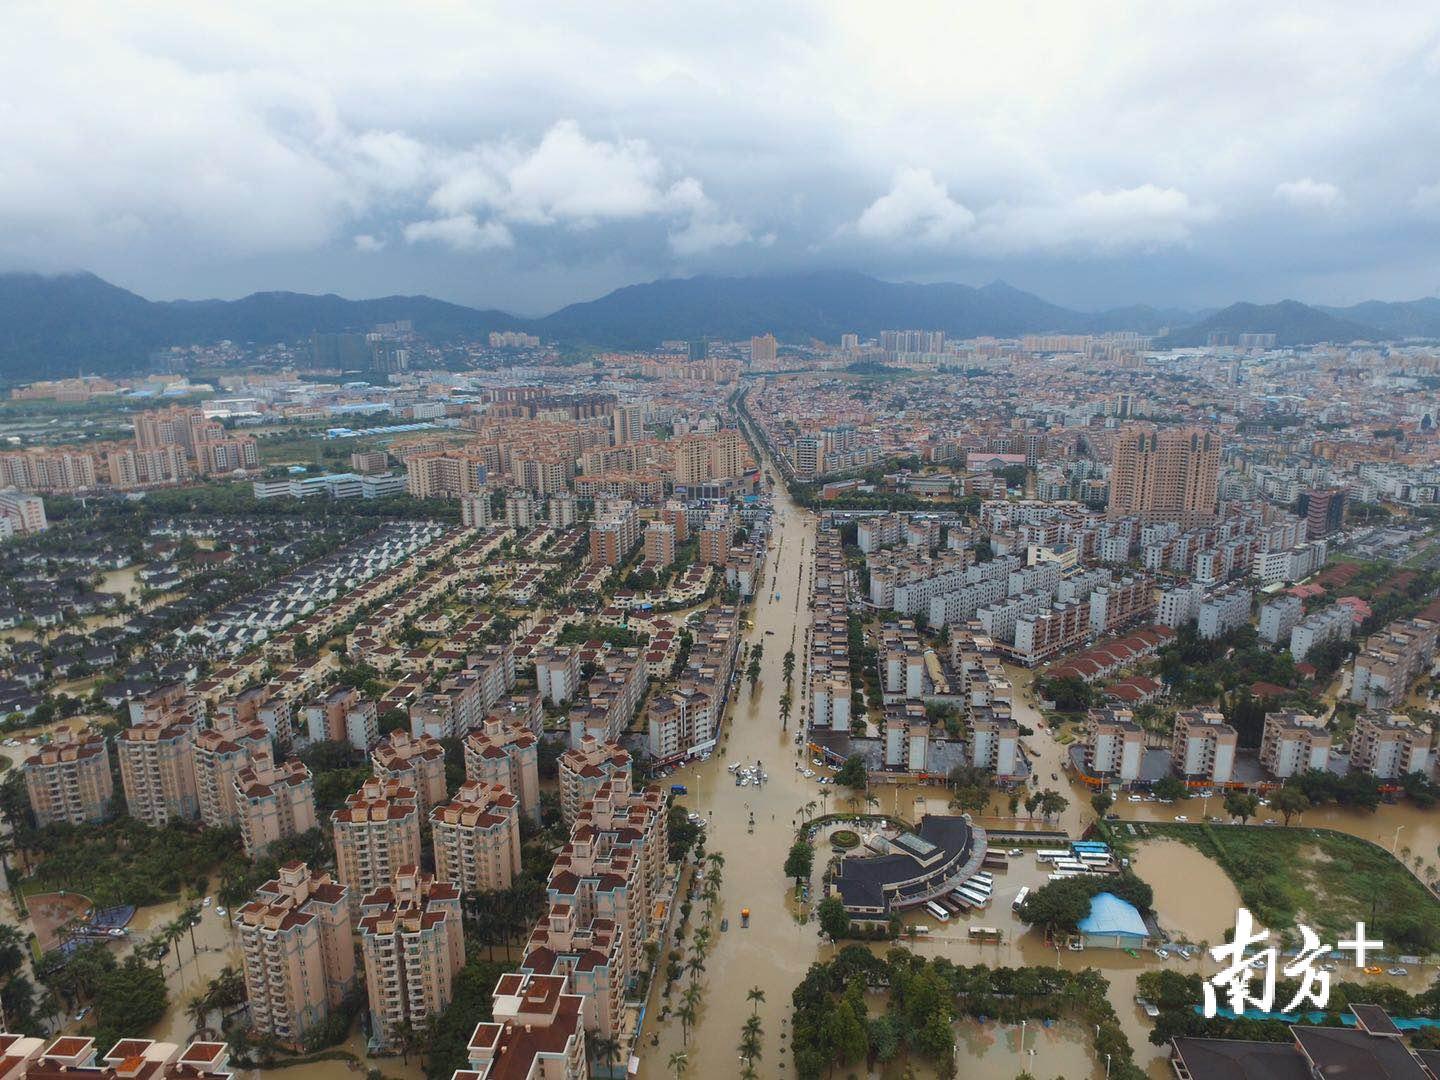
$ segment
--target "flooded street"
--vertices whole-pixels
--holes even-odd
[[[803,636],[809,621],[809,582],[815,530],[814,517],[794,505],[783,488],[775,489],[774,526],[763,591],[753,608],[754,627],[745,637],[752,647],[763,642],[762,676],[752,694],[747,680],[738,683],[724,740],[710,760],[676,772],[672,779],[690,788],[682,802],[710,819],[706,850],[723,852],[726,858],[718,918],[729,918],[730,930],[717,934],[702,979],[704,996],[686,1048],[678,1020],[658,1021],[663,1004],[679,1005],[679,982],[668,1000],[660,995],[660,979],[651,994],[649,1031],[659,1036],[659,1046],[644,1044],[639,1076],[653,1080],[669,1075],[666,1063],[671,1051],[688,1049],[691,1076],[725,1076],[735,1071],[735,1046],[751,1007],[745,995],[755,985],[767,993],[759,1012],[765,1030],[763,1072],[772,1076],[779,1068],[782,1019],[789,1014],[789,995],[818,954],[820,942],[817,925],[799,922],[786,903],[791,891],[782,866],[794,836],[794,819],[800,808],[829,790],[803,778],[794,766],[803,756],[792,740],[802,721],[797,708],[786,731],[781,726],[778,701],[784,692],[783,654],[793,647],[798,657],[794,692],[797,703],[803,698]],[[737,787],[726,765],[737,760],[751,763],[759,759],[771,778],[762,787]],[[741,929],[740,909],[750,908],[750,928]],[[755,833],[746,832],[750,812],[755,816]]]

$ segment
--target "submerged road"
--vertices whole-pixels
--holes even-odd
[[[729,932],[717,933],[699,983],[705,992],[686,1046],[678,1019],[657,1020],[663,1006],[677,1007],[688,976],[676,983],[668,1000],[653,988],[647,1032],[659,1035],[659,1046],[643,1043],[640,1076],[652,1080],[671,1075],[666,1065],[673,1050],[687,1050],[690,1076],[724,1076],[738,1072],[736,1046],[752,1007],[745,995],[755,985],[765,990],[766,1001],[759,1007],[765,1033],[761,1075],[776,1075],[788,1054],[780,1052],[781,1019],[788,1016],[790,993],[816,958],[821,943],[816,923],[798,922],[783,864],[794,837],[794,819],[799,809],[823,791],[794,768],[802,756],[793,738],[803,726],[805,630],[811,619],[810,593],[816,524],[814,515],[795,505],[776,475],[771,537],[762,593],[749,613],[755,624],[744,636],[751,649],[763,644],[761,677],[752,693],[748,679],[738,683],[722,743],[709,761],[689,766],[670,777],[690,789],[682,804],[708,818],[707,850],[724,853],[723,885],[716,920],[729,919]],[[784,693],[783,656],[790,647],[797,653],[788,730],[782,729],[779,702]],[[770,778],[763,786],[737,786],[727,766],[734,761],[752,765],[759,759]],[[751,913],[749,929],[741,929],[740,911],[747,906]],[[746,829],[751,812],[756,820],[753,834]]]

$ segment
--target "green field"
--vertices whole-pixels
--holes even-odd
[[[1387,953],[1431,954],[1440,951],[1440,902],[1392,855],[1376,845],[1347,834],[1318,829],[1164,824],[1146,824],[1142,827],[1145,837],[1170,837],[1189,844],[1216,861],[1236,885],[1242,899],[1262,926],[1289,932],[1300,921],[1314,928],[1328,944],[1350,935],[1359,920],[1384,941]]]

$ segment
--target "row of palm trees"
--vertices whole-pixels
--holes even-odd
[[[712,926],[720,895],[725,857],[721,852],[711,852],[705,858],[705,864],[708,868],[701,895],[704,905],[701,922],[692,937],[690,954],[683,967],[689,976],[689,983],[682,993],[682,1003],[675,1011],[682,1024],[682,1046],[688,1047],[689,1032],[696,1019],[703,994],[698,981],[706,966],[705,961],[713,941]],[[689,1065],[688,1050],[682,1049],[669,1055],[668,1065],[678,1079],[683,1077]]]
[[[747,1000],[751,1003],[752,1011],[742,1027],[741,1040],[738,1049],[740,1056],[745,1063],[740,1075],[741,1080],[757,1080],[756,1062],[762,1057],[763,1028],[758,1013],[759,1007],[765,1000],[765,992],[758,986],[753,986],[747,993]]]

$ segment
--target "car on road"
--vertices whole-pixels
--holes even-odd
[[[1402,966],[1396,966],[1388,969],[1386,973],[1391,976],[1398,977],[1403,977],[1408,975],[1408,969]]]
[[[1173,818],[1176,822],[1185,823],[1189,821],[1188,816],[1181,814],[1183,815],[1177,815]]]
[[[91,1006],[86,1006],[74,1015],[74,1019],[76,1022],[80,1022],[84,1021],[91,1011]]]

